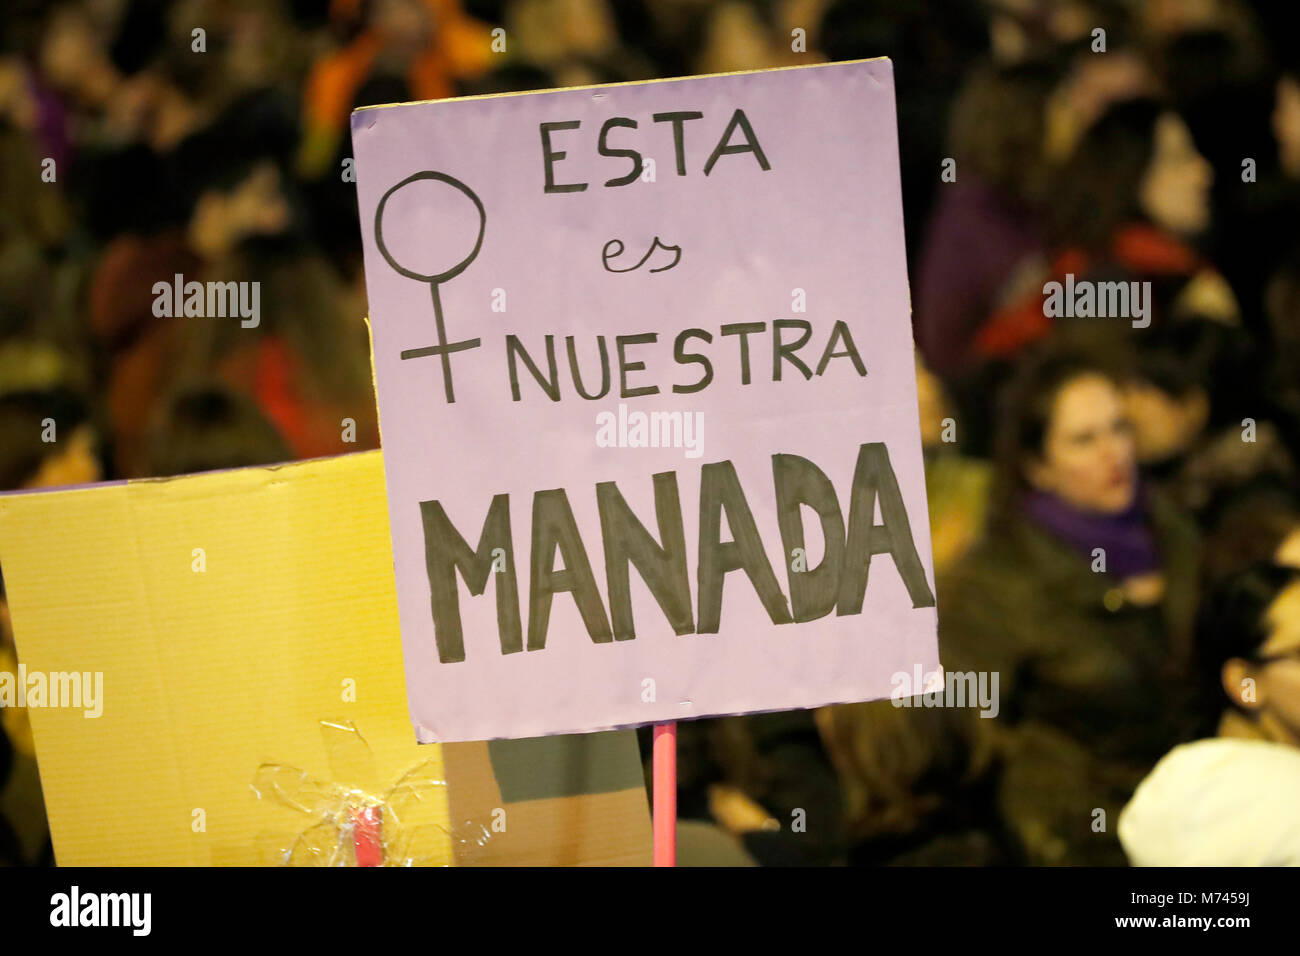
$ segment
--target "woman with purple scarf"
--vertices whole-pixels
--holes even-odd
[[[996,719],[976,721],[994,737],[1004,763],[998,801],[1009,830],[1018,836],[1029,861],[1039,864],[1125,864],[1114,829],[1120,811],[1143,776],[1170,747],[1189,737],[1187,673],[1198,571],[1198,539],[1192,523],[1141,481],[1119,381],[1103,364],[1082,355],[1057,352],[1038,356],[1010,383],[999,421],[998,474],[987,533],[938,586],[941,656],[947,670],[998,672],[1001,705]]]

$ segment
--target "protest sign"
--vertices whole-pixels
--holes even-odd
[[[650,861],[650,820],[635,735],[631,732],[425,747],[413,741],[405,714],[381,455],[368,452],[269,468],[249,468],[164,480],[121,482],[76,489],[0,495],[0,554],[56,861],[60,866],[185,865],[641,865]],[[82,699],[54,692],[70,685]]]
[[[936,620],[916,399],[891,64],[884,59],[782,70],[360,109],[352,125],[408,703],[420,741],[447,741],[538,735],[886,697],[895,672],[937,669]]]

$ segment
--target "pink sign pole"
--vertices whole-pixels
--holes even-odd
[[[676,863],[676,722],[664,722],[653,725],[653,859],[655,867],[674,867]]]

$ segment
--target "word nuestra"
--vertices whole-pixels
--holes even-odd
[[[598,447],[639,448],[683,448],[686,459],[696,459],[703,455],[704,412],[629,411],[625,403],[619,403],[617,415],[607,410],[596,415],[596,443]]]
[[[776,319],[770,325],[765,321],[726,323],[717,328],[717,345],[714,332],[700,328],[683,329],[673,337],[671,360],[688,375],[670,386],[673,394],[693,394],[715,383],[716,350],[735,349],[738,384],[747,386],[758,377],[781,381],[798,377],[807,380],[825,375],[833,359],[848,360],[858,376],[867,376],[867,368],[846,321],[837,319],[828,329],[814,330],[813,322],[803,319]],[[570,396],[589,401],[604,399],[614,388],[619,399],[659,393],[660,385],[647,382],[645,377],[661,371],[668,361],[666,339],[661,345],[658,331],[595,337],[596,359],[579,360],[576,336],[566,336],[558,343],[554,333],[526,343],[519,334],[506,334],[504,342],[511,400],[518,402],[535,387],[553,403]],[[481,339],[471,339],[453,348],[433,346],[402,352],[403,359],[439,354],[443,357],[444,384],[448,403],[455,403],[450,356],[482,347]]]
[[[922,675],[921,665],[916,663],[912,674],[900,670],[892,675],[890,700],[896,708],[925,707],[981,707],[980,718],[995,718],[1001,708],[998,700],[999,672],[946,672],[938,670]]]
[[[1088,280],[1076,281],[1073,273],[1065,275],[1065,282],[1049,281],[1043,287],[1045,316],[1053,318],[1132,318],[1132,328],[1145,328],[1150,325],[1151,317],[1152,295],[1150,281],[1115,281],[1095,282]]]
[[[52,672],[48,674],[39,671],[27,672],[25,665],[19,662],[16,673],[9,671],[0,671],[0,707],[40,707],[80,708],[84,710],[83,716],[88,719],[100,718],[103,707],[103,672]]]
[[[157,317],[199,317],[216,318],[239,317],[242,328],[256,328],[260,323],[260,281],[200,282],[194,281],[185,282],[182,274],[175,274],[173,283],[159,281],[153,285],[153,315]]]
[[[420,502],[437,654],[442,664],[465,661],[458,574],[473,596],[482,595],[490,578],[494,584],[500,653],[545,650],[553,598],[560,593],[572,596],[591,642],[612,648],[636,637],[629,572],[634,566],[676,635],[719,633],[724,583],[729,572],[743,571],[774,625],[812,622],[833,612],[838,616],[861,614],[872,557],[889,554],[916,609],[936,605],[914,542],[907,514],[884,443],[861,444],[851,485],[847,525],[832,480],[814,462],[791,454],[776,454],[771,457],[774,506],[783,553],[805,552],[804,513],[811,511],[819,520],[826,550],[818,567],[796,572],[787,568],[789,596],[782,592],[734,464],[728,460],[702,464],[699,483],[697,559],[694,603],[687,563],[687,546],[676,471],[653,474],[656,537],[630,507],[615,481],[599,482],[595,487],[608,600],[601,594],[565,488],[539,490],[532,496],[526,641],[521,617],[509,494],[493,497],[474,548],[452,524],[440,500]],[[730,540],[723,540],[723,517]],[[875,525],[877,507],[883,523]]]
[[[723,324],[719,327],[717,345],[713,332],[698,328],[683,329],[672,339],[672,362],[696,376],[694,381],[682,380],[670,386],[673,394],[694,394],[714,384],[716,350],[735,350],[738,384],[746,387],[758,376],[777,382],[797,377],[806,380],[825,375],[833,359],[848,360],[857,376],[865,377],[868,371],[846,321],[837,319],[828,329],[815,330],[812,322],[804,319],[777,319],[770,324],[760,321]],[[658,332],[613,335],[612,349],[605,334],[595,335],[600,385],[596,388],[596,361],[580,362],[574,336],[566,336],[557,350],[556,335],[546,334],[540,343],[525,344],[519,335],[507,334],[504,340],[512,401],[521,402],[528,377],[554,403],[571,394],[588,401],[602,399],[614,389],[622,399],[660,393],[660,386],[640,377],[659,374],[668,361],[666,341],[660,344]],[[560,372],[564,363],[557,358],[559,348],[567,355],[567,376]]]
[[[135,936],[148,936],[151,931],[151,893],[81,893],[77,885],[73,885],[68,893],[56,893],[51,898],[50,925],[54,927],[131,927]]]

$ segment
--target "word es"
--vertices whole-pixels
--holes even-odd
[[[670,251],[674,254],[672,261],[667,265],[660,265],[647,270],[651,273],[655,273],[667,271],[673,268],[680,262],[682,254],[680,246],[663,244],[656,235],[646,253],[632,266],[625,268],[613,268],[609,265],[611,260],[621,257],[625,249],[623,242],[618,239],[612,239],[605,243],[602,249],[602,266],[606,271],[616,273],[624,273],[638,270],[650,259],[656,249],[662,249],[666,252]]]
[[[242,328],[256,328],[260,323],[260,281],[201,282],[196,281],[184,282],[183,274],[175,274],[173,285],[161,280],[151,288],[154,295],[153,314],[157,317],[208,317],[213,318],[240,317]]]

